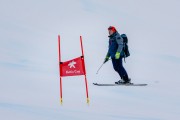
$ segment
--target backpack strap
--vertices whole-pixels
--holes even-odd
[[[124,61],[126,64],[125,58],[124,56]]]
[[[123,52],[125,48],[124,38],[123,41]],[[125,52],[123,57],[124,59],[125,64],[126,63],[125,59],[126,57]]]

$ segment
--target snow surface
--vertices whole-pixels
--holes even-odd
[[[51,0],[39,1],[33,0],[29,1],[19,0],[1,0],[0,3],[0,120],[61,120],[104,120],[176,120],[180,119],[180,79],[179,75],[180,67],[179,41],[180,23],[180,1],[178,0],[138,0],[134,1],[130,0],[90,0],[78,0],[74,1],[66,0]],[[126,33],[129,38],[129,44],[131,55],[126,61],[124,65],[128,72],[134,83],[148,83],[147,87],[99,87],[91,85],[93,82],[104,83],[113,83],[119,79],[117,73],[112,69],[111,61],[104,65],[97,76],[96,71],[102,63],[107,51],[108,43],[108,34],[107,29],[110,25],[114,25],[120,33]],[[83,76],[77,77],[70,77],[63,78],[63,105],[61,106],[59,100],[59,80],[58,61],[57,38],[58,33],[61,35],[62,60],[65,61],[77,57],[81,55],[79,36],[82,35],[84,48],[88,82],[89,86],[90,105],[86,104],[85,84]]]

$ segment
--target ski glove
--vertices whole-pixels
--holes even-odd
[[[119,59],[120,57],[120,52],[116,52],[115,57],[115,59]]]
[[[109,60],[109,56],[106,56],[105,60],[104,58],[104,63],[105,63]]]

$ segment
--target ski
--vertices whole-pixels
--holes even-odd
[[[121,84],[105,84],[93,83],[93,85],[100,86],[147,86],[147,84],[137,84],[133,83]]]

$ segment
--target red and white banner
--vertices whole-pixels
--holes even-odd
[[[68,76],[72,76],[85,75],[86,73],[85,74],[84,60],[83,56],[76,58],[65,62],[61,62],[60,65],[60,73],[62,77]]]

